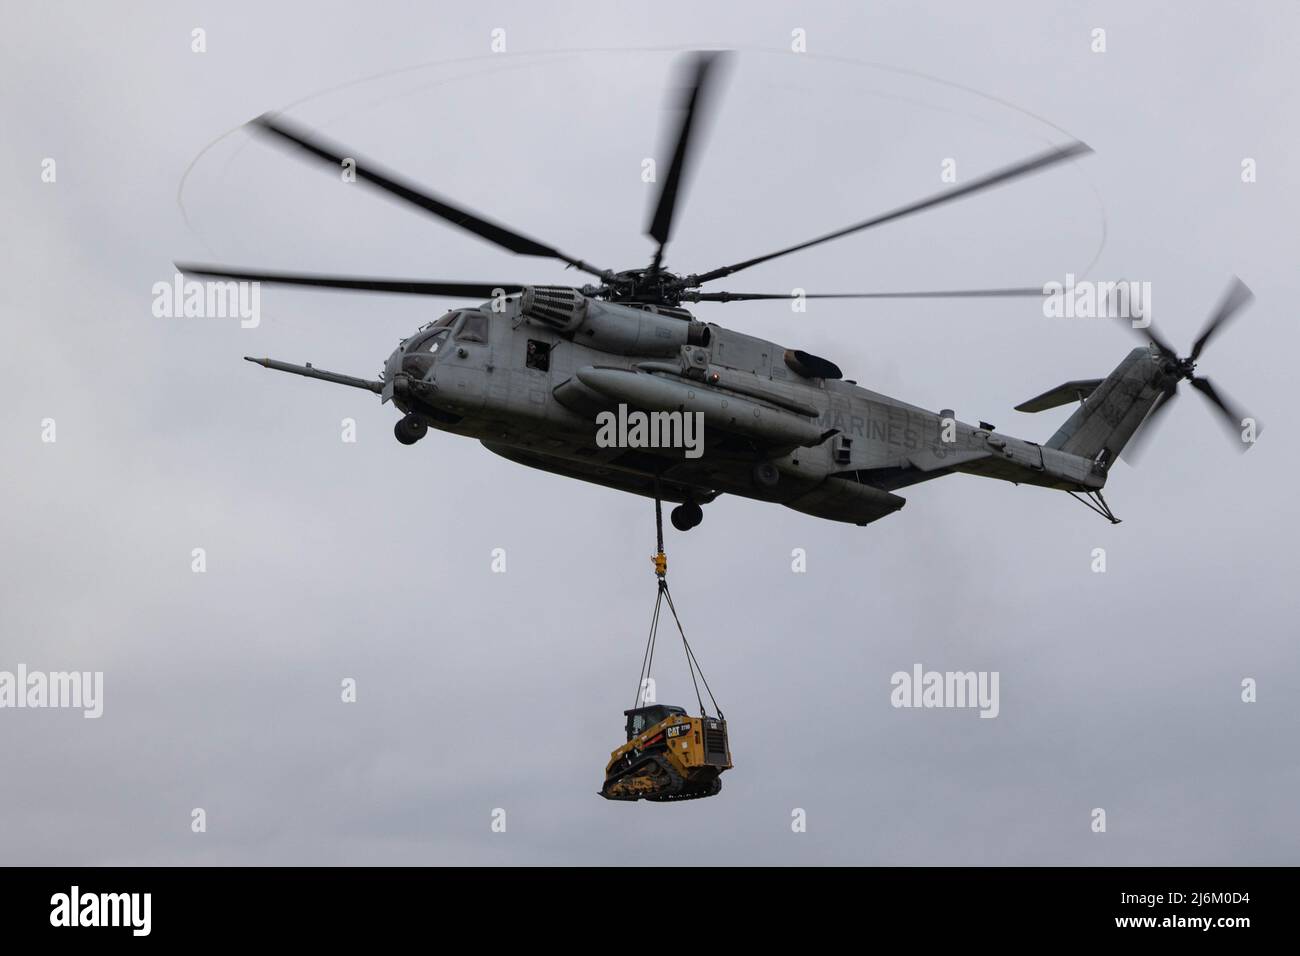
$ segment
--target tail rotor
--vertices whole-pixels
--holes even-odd
[[[1134,465],[1154,432],[1154,426],[1176,396],[1178,384],[1185,379],[1209,402],[1217,416],[1242,452],[1249,450],[1261,430],[1257,421],[1246,414],[1207,378],[1195,374],[1197,363],[1207,343],[1253,299],[1254,295],[1240,278],[1233,277],[1226,291],[1195,341],[1188,356],[1180,357],[1149,325],[1137,329],[1161,355],[1168,378],[1167,390],[1153,405],[1142,424],[1121,456]],[[1253,423],[1252,438],[1244,438],[1248,424]]]

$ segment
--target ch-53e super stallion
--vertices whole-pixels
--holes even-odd
[[[672,153],[645,231],[657,245],[648,267],[617,271],[599,267],[454,204],[279,116],[263,115],[249,125],[253,130],[336,171],[353,164],[356,179],[515,254],[554,259],[597,279],[584,286],[364,278],[177,264],[182,272],[225,279],[347,290],[488,300],[476,307],[453,309],[404,340],[385,362],[380,379],[369,380],[268,359],[248,359],[266,367],[371,391],[403,412],[394,433],[403,444],[414,444],[433,429],[478,439],[488,450],[525,466],[676,503],[670,519],[683,532],[701,523],[703,506],[725,493],[773,502],[816,517],[864,525],[902,508],[902,488],[957,472],[1064,490],[1115,522],[1101,493],[1114,460],[1188,379],[1235,432],[1245,419],[1194,367],[1206,343],[1252,296],[1236,279],[1186,357],[1180,357],[1150,327],[1143,329],[1147,344],[1130,352],[1106,378],[1069,381],[1018,406],[1021,411],[1040,411],[1077,401],[1082,405],[1042,444],[1002,434],[986,423],[961,424],[948,411],[930,412],[844,379],[834,362],[696,318],[683,304],[790,299],[790,294],[702,291],[700,287],[753,266],[1003,185],[1091,151],[1079,141],[1055,148],[921,200],[788,247],[702,272],[682,274],[665,269],[664,255],[701,115],[718,72],[721,54],[698,54],[691,61]],[[647,414],[696,414],[703,423],[703,453],[691,458],[673,447],[609,447],[595,440],[599,416],[628,408]],[[813,294],[807,298],[839,299],[1043,296],[1036,288]]]

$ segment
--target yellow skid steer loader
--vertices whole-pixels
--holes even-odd
[[[732,767],[725,720],[720,717],[691,717],[680,707],[654,704],[625,711],[627,742],[613,752],[606,769],[606,778],[600,794],[610,800],[648,800],[661,802],[714,796],[721,790],[720,773]]]

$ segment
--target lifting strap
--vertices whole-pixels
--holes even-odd
[[[698,685],[702,683],[720,720],[723,716],[704,674],[686,637],[669,590],[666,578],[667,562],[663,541],[662,506],[658,483],[656,480],[655,505],[657,552],[652,558],[657,579],[657,595],[634,702],[634,709],[642,705],[645,692],[651,676],[657,633],[662,606],[665,598],[680,635],[700,710],[701,716],[708,717]]]

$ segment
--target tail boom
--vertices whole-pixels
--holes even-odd
[[[1133,350],[1083,401],[1081,405],[1044,445],[1051,448],[1092,460],[1106,467],[1110,465],[1137,431],[1159,398],[1168,391],[1177,380],[1168,374],[1161,355],[1153,348],[1142,347]]]

